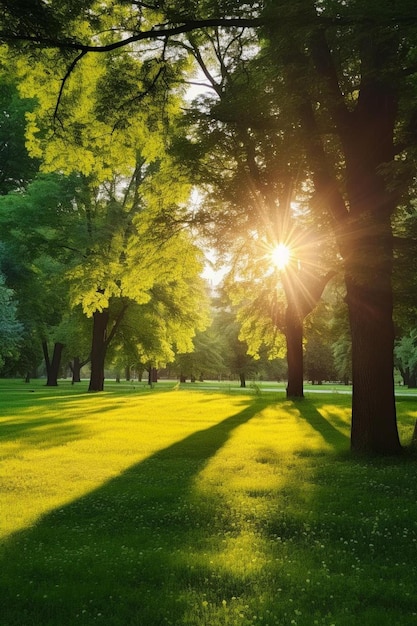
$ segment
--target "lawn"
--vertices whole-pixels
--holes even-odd
[[[64,380],[57,388],[45,388],[41,382],[2,381],[0,387],[0,626],[65,626],[101,624],[105,626],[238,626],[261,625],[409,626],[417,622],[417,456],[408,451],[401,459],[353,459],[349,452],[349,396],[329,387],[324,394],[307,391],[304,401],[288,402],[281,387],[274,391],[255,385],[242,392],[234,386],[181,386],[158,383],[153,390],[139,383],[109,384],[103,394],[87,394],[87,383],[72,386]],[[399,423],[402,442],[409,443],[417,414],[417,397],[398,396]]]

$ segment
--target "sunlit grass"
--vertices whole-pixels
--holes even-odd
[[[416,458],[408,453],[403,459],[366,461],[349,457],[349,397],[335,393],[310,395],[303,401],[289,402],[282,393],[196,391],[158,384],[153,391],[141,385],[108,385],[106,394],[85,394],[86,385],[73,387],[66,383],[50,390],[35,382],[30,391],[23,384],[0,381],[0,504],[3,547],[0,556],[0,626],[65,626],[99,624],[107,626],[152,626],[170,624],[178,626],[265,625],[407,625],[417,623],[417,595],[415,591],[417,540]],[[398,404],[402,440],[409,441],[417,412],[417,398],[403,398]]]

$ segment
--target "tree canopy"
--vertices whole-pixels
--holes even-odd
[[[314,228],[331,226],[344,276],[352,345],[352,449],[361,452],[395,453],[401,450],[396,426],[393,375],[394,334],[392,273],[395,259],[392,219],[413,182],[415,155],[417,10],[410,0],[393,3],[298,0],[289,6],[287,2],[183,2],[173,0],[155,3],[96,2],[82,3],[57,0],[46,3],[38,1],[28,9],[25,2],[4,2],[0,39],[6,44],[3,57],[19,76],[21,93],[28,98],[37,98],[37,106],[28,115],[28,144],[32,155],[43,160],[43,167],[68,172],[80,169],[98,185],[110,179],[114,162],[125,177],[136,162],[138,144],[147,163],[158,163],[158,176],[176,199],[176,181],[170,175],[173,162],[167,157],[178,127],[184,79],[198,82],[197,63],[204,80],[219,98],[200,107],[199,134],[206,114],[206,133],[194,135],[196,151],[202,135],[209,164],[228,193],[229,224],[239,216],[239,230],[252,228],[254,216],[265,216],[265,212],[254,211],[254,198],[268,209],[268,218],[283,227],[288,210],[284,190],[293,189],[307,198]],[[90,300],[99,312],[115,289],[103,278],[90,291]],[[209,145],[211,133],[235,143],[233,157],[227,144]],[[243,198],[249,182],[256,183],[245,213]],[[173,225],[177,214],[168,207],[160,213]],[[294,320],[298,309],[294,305],[289,319]],[[120,268],[120,257],[109,264]],[[153,193],[148,198],[159,199],[162,195]],[[198,131],[188,125],[190,136]]]

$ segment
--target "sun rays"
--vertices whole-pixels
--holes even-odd
[[[274,266],[279,270],[283,270],[288,264],[290,260],[291,256],[291,251],[289,247],[282,243],[278,243],[272,250],[271,255],[271,259]]]

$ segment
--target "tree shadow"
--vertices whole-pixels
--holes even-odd
[[[349,442],[349,437],[342,432],[331,423],[330,419],[326,419],[317,409],[314,403],[308,399],[305,398],[298,402],[294,400],[294,404],[298,410],[302,418],[308,422],[313,429],[321,435],[324,440],[328,444],[337,452],[343,452],[348,450]],[[332,420],[341,426],[345,426],[338,416],[332,416]]]
[[[180,624],[185,607],[189,572],[183,572],[181,555],[193,546],[204,546],[208,535],[224,532],[224,520],[219,520],[218,512],[223,507],[218,497],[214,500],[196,498],[193,486],[197,475],[226,443],[235,429],[247,422],[270,403],[258,400],[214,426],[200,430],[144,460],[85,496],[44,516],[31,528],[16,533],[7,539],[0,555],[0,626],[19,626],[33,624],[48,626],[101,623],[111,626]]]
[[[0,626],[66,626],[102,624],[106,626],[205,626],[297,623],[304,626],[314,623],[408,625],[415,609],[415,558],[410,546],[416,535],[416,467],[392,466],[355,460],[349,463],[329,452],[323,441],[335,451],[348,448],[348,439],[322,416],[313,402],[283,402],[276,412],[268,410],[273,401],[269,398],[245,399],[244,408],[216,425],[200,430],[159,451],[83,497],[44,516],[36,525],[11,536],[0,555]],[[256,436],[248,448],[253,456],[242,463],[258,476],[238,488],[217,489],[214,482],[200,483],[210,463],[210,481],[216,481],[231,448],[226,445],[233,435],[235,448],[248,431]],[[309,435],[314,431],[321,437],[314,437],[323,458],[310,458]],[[286,448],[286,430],[295,435]],[[255,438],[262,427],[272,434]],[[281,447],[274,438],[281,434],[285,442]],[[386,584],[386,592],[380,593],[377,586]],[[239,473],[239,466],[232,464],[233,472]],[[401,559],[395,554],[400,546]]]

